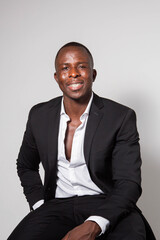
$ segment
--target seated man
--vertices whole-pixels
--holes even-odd
[[[54,77],[63,93],[63,97],[58,97],[46,102],[35,105],[30,111],[27,124],[17,162],[17,169],[25,195],[32,211],[25,217],[10,235],[9,240],[36,240],[94,240],[94,238],[108,240],[134,240],[155,239],[153,234],[147,222],[136,205],[136,203],[141,194],[141,162],[139,144],[139,138],[136,125],[136,116],[134,110],[108,99],[102,98],[92,92],[92,85],[96,77],[96,71],[93,67],[94,65],[92,56],[89,50],[82,44],[72,42],[63,46],[58,52],[55,59],[55,67],[56,71]],[[39,173],[39,165],[41,161],[45,172],[44,186],[42,183]]]

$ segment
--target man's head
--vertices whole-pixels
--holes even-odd
[[[94,63],[92,55],[88,48],[82,44],[77,42],[70,42],[66,44],[61,47],[57,53],[55,59],[55,69],[56,67],[56,62],[58,57],[61,50],[67,47],[80,47],[85,49],[90,57],[92,64],[94,67]]]
[[[71,98],[69,99],[81,100],[89,98],[91,94],[92,90],[92,84],[94,81],[96,77],[96,71],[93,67],[93,58],[89,50],[83,45],[79,43],[75,42],[71,42],[69,43],[64,45],[58,52],[55,59],[55,67],[56,71],[54,75],[55,79],[59,85],[59,86],[63,93],[64,97]]]

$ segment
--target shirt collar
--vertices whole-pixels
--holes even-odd
[[[91,105],[93,98],[93,91],[92,94],[87,106],[84,112],[81,116],[81,117],[85,115],[89,115],[89,113]],[[65,111],[63,100],[64,99],[62,96],[61,104],[61,108],[60,115],[64,115],[63,114],[67,115]]]

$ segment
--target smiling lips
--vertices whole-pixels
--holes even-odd
[[[81,82],[77,83],[74,83],[68,84],[68,88],[73,91],[75,91],[81,89],[83,87],[83,83],[79,83]]]

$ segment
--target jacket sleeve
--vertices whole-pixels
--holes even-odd
[[[39,167],[40,159],[38,151],[35,140],[33,135],[31,123],[32,119],[32,114],[33,108],[32,108],[29,114],[29,115],[21,147],[18,155],[17,164],[17,169],[18,175],[20,179],[26,198],[29,203],[31,209],[34,204],[39,200],[44,198],[42,181],[41,180],[39,173]]]
[[[127,214],[134,208],[137,201],[141,194],[141,172],[140,168],[141,166],[141,162],[139,142],[139,136],[137,131],[136,122],[136,116],[133,110],[129,109],[121,125],[117,134],[116,140],[112,155],[112,176],[113,186],[112,190],[109,195],[106,196],[106,202],[102,205],[92,213],[104,217],[110,221],[110,228],[114,228],[118,221]]]

